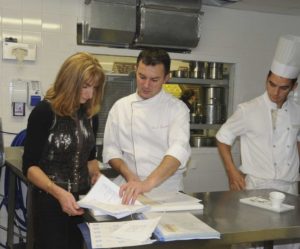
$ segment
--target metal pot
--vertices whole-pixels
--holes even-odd
[[[211,62],[209,62],[208,65],[208,78],[211,79],[223,79],[223,63]]]
[[[225,121],[226,113],[226,107],[225,105],[217,104],[208,104],[204,105],[204,119],[206,124],[221,124]]]
[[[196,148],[203,147],[211,147],[216,146],[216,138],[214,137],[210,137],[198,134],[192,134],[190,138],[190,143],[192,147],[198,147]]]
[[[189,76],[189,71],[185,70],[174,70],[176,71],[172,71],[172,77],[179,78],[188,78]]]
[[[212,105],[217,104],[224,104],[225,102],[225,95],[224,88],[220,87],[205,87],[204,90],[204,104]]]
[[[189,64],[190,72],[190,77],[193,78],[199,78],[204,79],[206,78],[207,64],[204,62],[195,61],[191,61]]]

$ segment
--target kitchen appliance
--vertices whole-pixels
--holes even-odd
[[[200,28],[202,13],[200,12],[201,6],[201,0],[155,0],[141,0],[140,5],[138,9],[136,38],[134,43],[134,47],[139,47],[150,46],[167,48],[177,50],[190,50],[198,45],[200,34],[201,26]]]
[[[101,45],[115,47],[129,47],[134,40],[136,28],[136,16],[137,0],[85,0],[84,9],[84,21],[77,24],[77,44],[97,45]]]
[[[77,43],[81,45],[100,45],[112,47],[138,48],[151,47],[157,47],[164,48],[169,51],[184,52],[190,51],[197,46],[200,38],[201,28],[201,18],[204,14],[201,12],[202,0],[187,0],[183,1],[179,0],[85,0],[84,11],[84,18],[83,22],[77,24]]]

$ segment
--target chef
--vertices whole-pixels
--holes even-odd
[[[116,181],[120,186],[120,194],[124,204],[134,203],[138,195],[142,193],[156,190],[159,191],[178,191],[183,189],[182,179],[190,153],[189,136],[189,110],[184,103],[166,92],[162,89],[162,85],[169,80],[170,62],[170,58],[167,52],[161,49],[154,48],[150,48],[145,50],[141,51],[137,59],[136,83],[137,87],[136,93],[132,94],[117,101],[110,110],[107,121],[104,134],[103,161],[119,172],[120,174]]]
[[[235,112],[220,129],[216,135],[219,151],[223,160],[228,177],[231,190],[274,188],[286,192],[298,195],[299,158],[300,138],[300,106],[294,102],[291,96],[297,85],[297,78],[300,72],[300,37],[289,35],[285,35],[280,38],[271,68],[266,80],[266,90],[264,94],[248,102],[240,104]],[[240,168],[237,168],[232,159],[231,150],[231,146],[236,138],[240,136],[242,164]]]

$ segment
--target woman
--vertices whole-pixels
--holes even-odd
[[[95,132],[97,128],[97,121],[95,114],[99,111],[105,77],[103,70],[97,59],[86,53],[78,53],[69,57],[63,64],[52,87],[47,92],[44,100],[39,103],[29,116],[23,158],[23,172],[33,185],[32,202],[32,219],[35,249],[75,249],[83,248],[83,241],[77,224],[83,222],[82,216],[84,212],[76,203],[80,194],[85,194],[100,175],[99,169],[95,154]]]

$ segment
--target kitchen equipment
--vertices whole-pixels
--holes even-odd
[[[196,47],[200,39],[200,33],[201,29],[200,26],[202,19],[203,13],[201,12],[202,2],[201,0],[184,0],[186,1],[178,0],[140,0],[137,10],[137,30],[134,42],[134,47],[162,47],[170,50],[173,49],[179,51],[183,50],[188,51]]]
[[[211,79],[223,79],[223,63],[211,62],[209,62],[208,65],[207,69],[208,71],[208,78]]]
[[[204,79],[206,78],[207,64],[206,62],[195,61],[191,61],[189,64],[190,70],[190,77],[193,78],[199,78]]]
[[[225,102],[225,89],[221,87],[205,87],[204,90],[204,104],[212,105],[217,104],[224,104]]]
[[[220,124],[224,123],[226,115],[226,106],[222,104],[206,104],[204,107],[204,120],[206,124]]]
[[[172,77],[177,78],[188,78],[189,76],[189,71],[186,69],[187,70],[183,69],[180,69],[172,71]]]
[[[216,138],[214,137],[209,137],[204,135],[198,134],[192,134],[190,138],[190,143],[192,147],[198,147],[196,148],[203,147],[211,147],[216,146]]]

